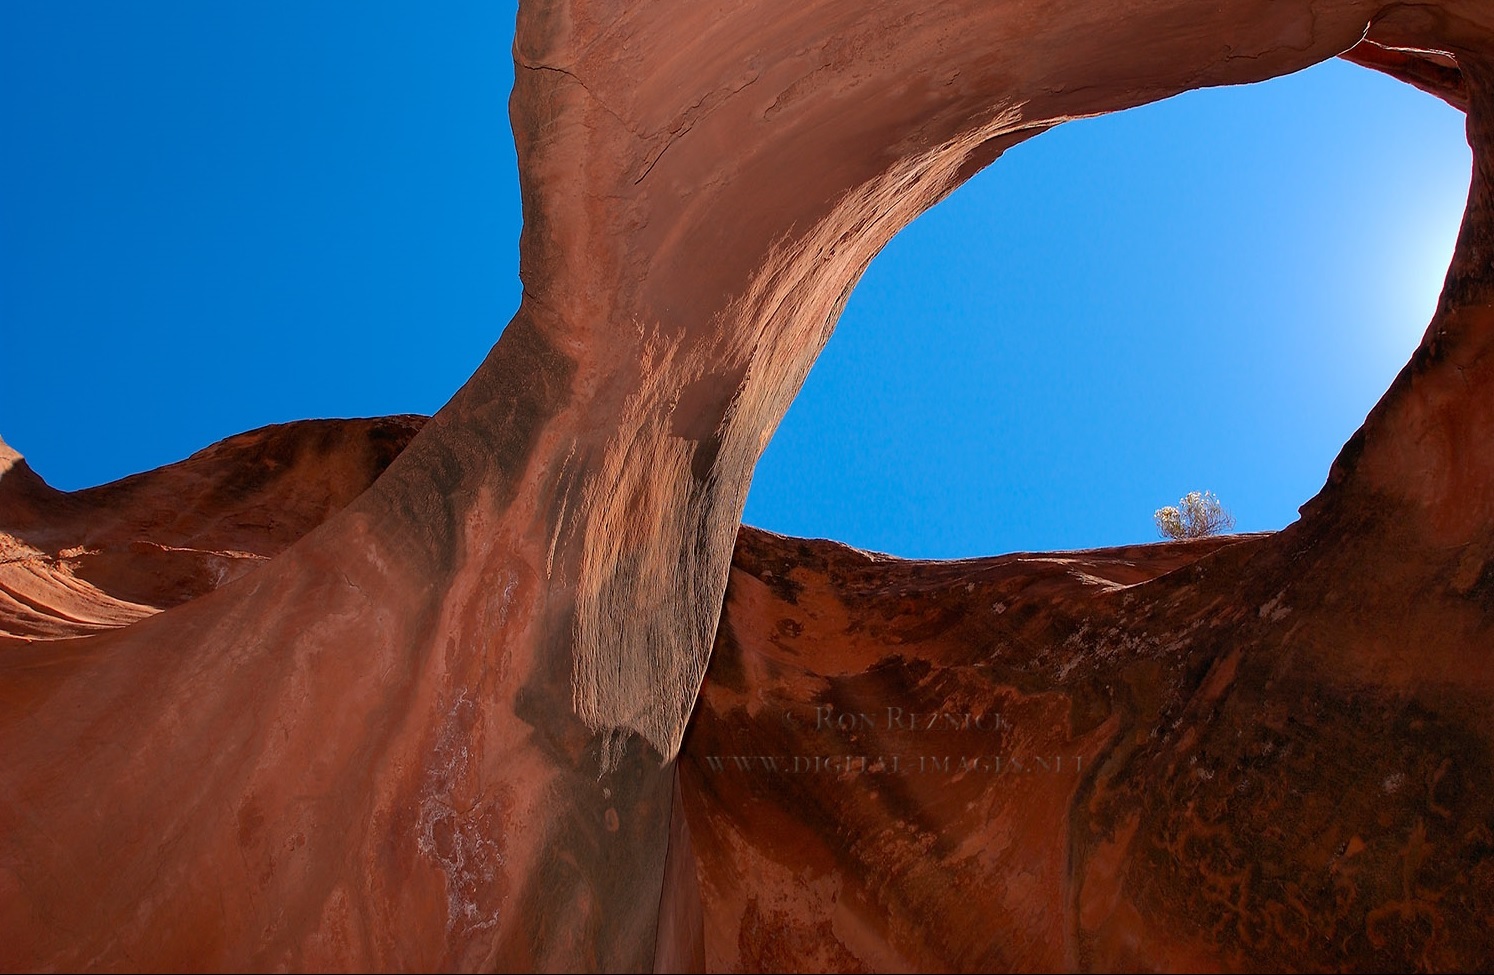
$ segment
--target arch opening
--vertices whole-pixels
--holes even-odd
[[[1466,200],[1470,165],[1462,111],[1379,73],[1336,59],[1295,74],[1247,86],[1198,90],[1125,112],[1069,123],[1019,145],[901,232],[873,261],[852,296],[838,327],[758,466],[743,520],[759,527],[913,557],[961,557],[1010,551],[1082,548],[1153,540],[1152,511],[1188,490],[1212,489],[1234,509],[1242,531],[1281,529],[1322,485],[1330,463],[1414,351],[1437,303]]]

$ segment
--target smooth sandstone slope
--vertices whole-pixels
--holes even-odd
[[[1388,52],[1377,65],[1467,104],[1478,172],[1448,287],[1426,340],[1292,531],[1260,543],[1225,578],[1232,596],[1166,595],[1165,578],[1137,587],[1143,633],[1215,633],[1233,609],[1255,608],[1247,629],[1179,649],[1193,668],[1218,669],[1220,711],[1162,666],[1156,696],[1198,709],[1198,737],[1220,763],[1242,760],[1241,715],[1328,687],[1318,727],[1361,729],[1365,703],[1383,707],[1391,732],[1434,726],[1432,741],[1473,773],[1488,754],[1489,558],[1494,555],[1489,340],[1494,311],[1489,166],[1494,10],[1471,0],[1416,5],[1298,0],[849,4],[656,2],[648,4],[522,3],[512,106],[526,216],[520,254],[525,301],[483,366],[365,494],[267,564],[204,596],[110,633],[8,649],[0,666],[0,966],[639,969],[703,952],[728,965],[731,911],[712,904],[711,859],[702,855],[698,900],[680,863],[692,795],[664,761],[675,755],[709,658],[750,468],[823,343],[858,273],[893,233],[1010,145],[1068,119],[1120,109],[1199,86],[1262,80],[1340,54],[1369,36]],[[1208,843],[1168,847],[1190,823],[1217,826],[1214,839],[1269,815],[1224,793],[1220,776],[1189,793],[1168,770],[1185,749],[1139,704],[1120,724],[1149,743],[1101,749],[1097,778],[1071,814],[1065,957],[1094,968],[1122,958],[1243,968],[1280,950],[1237,916],[1257,907],[1290,931],[1302,898],[1284,886],[1228,888],[1228,878],[1268,861],[1223,850],[1207,868],[1237,899],[1237,912],[1192,902]],[[1476,784],[1453,796],[1431,791],[1398,854],[1385,831],[1371,861],[1398,864],[1402,896],[1376,907],[1378,927],[1485,929]],[[1463,932],[1414,959],[1434,969],[1473,951]],[[1439,901],[1426,865],[1465,876]],[[873,924],[859,944],[908,949]],[[1404,955],[1412,937],[1375,934]]]
[[[0,647],[42,639],[64,639],[115,628],[193,599],[251,572],[347,505],[373,482],[423,425],[425,417],[399,416],[359,420],[312,420],[267,427],[230,437],[174,464],[93,488],[68,493],[52,489],[16,452],[0,441]]]
[[[843,804],[834,821],[870,836],[894,823],[862,776],[918,776],[947,797],[950,757],[937,752],[956,745],[955,773],[967,756],[986,780],[1012,773],[1058,772],[1060,786],[1047,807],[1035,805],[1028,790],[1011,790],[1028,810],[1030,850],[1059,849],[1066,781],[1077,778],[1094,753],[994,755],[1019,717],[1008,705],[932,683],[922,667],[915,688],[899,688],[888,679],[942,621],[958,620],[960,637],[983,649],[993,642],[988,620],[970,606],[991,604],[991,580],[1001,580],[996,612],[1025,616],[1024,598],[1050,612],[1068,596],[1088,610],[1095,594],[1171,572],[1246,536],[1043,556],[1018,556],[948,563],[915,563],[857,552],[832,543],[791,540],[743,527],[738,539],[724,641],[714,652],[707,692],[692,733],[692,756],[711,746],[722,752],[723,688],[741,692],[744,668],[755,670],[738,639],[804,646],[819,671],[863,657],[878,664],[871,692],[852,693],[868,711],[848,710],[810,692],[779,700],[770,714],[810,737],[788,736],[771,720],[766,738],[749,726],[724,731],[737,750],[687,764],[686,788],[675,792],[674,826],[681,830],[688,801],[709,843],[693,847],[688,836],[671,835],[670,875],[677,889],[699,899],[698,871],[713,877],[708,897],[689,913],[693,931],[674,923],[657,960],[662,968],[699,968],[711,943],[713,969],[805,968],[850,956],[831,938],[837,905],[802,898],[768,913],[756,905],[768,891],[753,891],[753,915],[733,917],[741,903],[721,890],[718,826],[745,815],[733,829],[770,829],[767,856],[801,855],[805,836],[791,823],[829,797]],[[0,543],[33,553],[0,569],[27,573],[33,614],[0,614],[0,645],[88,636],[186,602],[249,574],[364,491],[425,421],[422,416],[304,421],[242,433],[166,467],[72,494],[52,490],[12,452],[0,482]],[[843,624],[854,619],[860,651],[803,631],[807,584],[837,557],[850,563],[832,574],[860,581],[830,616]],[[961,894],[968,923],[936,925],[903,902],[900,929],[939,945],[922,967],[955,967],[965,946],[948,928],[989,949],[992,933],[978,920],[992,905]],[[1023,883],[1027,941],[1059,946],[1062,912]],[[113,618],[82,619],[78,594],[86,579],[94,598],[119,611]],[[989,832],[1011,829],[990,800],[967,819]],[[723,932],[736,932],[745,920],[751,934],[729,964],[718,956]],[[856,865],[855,883],[898,891],[874,862]],[[935,811],[950,804],[902,788],[900,805]],[[897,590],[889,628],[863,624],[882,615],[875,598]],[[867,732],[894,745],[880,765],[864,754]],[[935,814],[938,831],[927,842],[956,843],[959,826]],[[927,657],[945,667],[971,652],[957,643]],[[836,835],[821,856],[834,860],[853,850]],[[909,615],[910,597],[938,600],[924,615]],[[959,870],[930,862],[924,872],[957,881]],[[745,798],[715,778],[724,771],[737,786],[754,785]],[[763,586],[788,603],[765,612]],[[840,752],[805,749],[827,735]],[[766,875],[762,863],[738,864],[740,874]],[[904,958],[883,946],[879,959],[894,966]],[[765,820],[758,812],[764,799],[782,806]],[[770,632],[748,629],[757,618],[773,618]],[[999,890],[1006,865],[982,884]],[[753,755],[769,744],[792,754]],[[873,706],[877,695],[898,704]],[[785,788],[783,775],[802,780]]]

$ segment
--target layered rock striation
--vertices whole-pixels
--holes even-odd
[[[242,576],[283,550],[366,490],[423,425],[425,417],[397,416],[377,419],[305,421],[269,427],[231,437],[183,461],[102,486],[70,493],[53,490],[15,451],[0,443],[0,642],[63,639],[111,629],[196,598]]]
[[[52,493],[7,452],[0,493],[7,543],[0,698],[0,968],[383,969],[900,968],[1478,969],[1489,959],[1491,620],[1494,591],[1494,12],[1481,0],[1396,4],[1356,0],[882,3],[661,1],[647,4],[521,3],[512,112],[524,195],[523,304],[476,375],[399,451],[368,427],[343,429],[279,488],[222,494],[214,463],[263,470],[233,451],[155,474],[158,493],[112,486],[106,503]],[[1259,81],[1347,52],[1467,109],[1475,166],[1468,208],[1441,302],[1419,348],[1289,530],[1229,542],[929,567],[747,533],[730,567],[750,472],[865,266],[890,236],[1010,146],[1059,124],[1205,86]],[[715,769],[712,756],[967,755],[964,727],[908,750],[884,709],[1002,717],[970,769],[895,777],[841,766],[796,778]],[[1012,755],[1074,759],[1009,777]]]

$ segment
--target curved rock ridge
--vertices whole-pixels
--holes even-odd
[[[241,577],[310,531],[365,490],[424,424],[425,416],[395,416],[369,419],[303,421],[265,427],[225,439],[180,462],[93,488],[64,493],[48,486],[13,449],[0,444],[0,640],[66,639],[117,627],[187,601]]]
[[[1072,968],[1463,968],[1489,959],[1487,771],[1491,760],[1494,547],[1494,10],[1483,0],[1283,0],[874,3],[522,0],[513,50],[518,67],[511,107],[523,192],[522,305],[477,373],[364,491],[245,577],[133,623],[76,640],[21,640],[0,658],[0,968],[622,970],[694,965],[828,968],[997,965]],[[985,642],[925,607],[959,598],[889,607],[882,582],[866,586],[880,613],[933,613],[926,630],[877,627],[847,643],[833,620],[741,617],[744,634],[790,619],[843,671],[771,661],[771,639],[725,651],[716,631],[751,468],[819,352],[860,272],[893,234],[1010,146],[1065,121],[1123,109],[1197,87],[1264,80],[1357,48],[1357,56],[1467,106],[1474,167],[1468,209],[1440,303],[1421,345],[1288,531],[1235,544],[1147,582],[1111,577],[1124,558],[1030,565],[1057,602],[1021,618],[999,613]],[[1084,779],[1030,778],[1067,849],[1059,862],[1035,822],[984,779],[871,803],[894,827],[841,797],[736,784],[714,811],[694,750],[674,765],[708,665],[718,668],[691,740],[735,727],[734,692],[754,722],[770,702],[874,708],[884,687],[939,706],[943,687],[1009,708],[1025,747],[1079,749]],[[981,902],[1012,926],[984,942],[946,927]],[[906,667],[884,651],[893,638],[928,644]],[[908,911],[879,926],[873,904]],[[971,592],[1004,593],[1001,572]]]
[[[1455,57],[1448,52],[1391,47],[1366,39],[1340,56],[1347,60],[1381,71],[1440,98],[1465,113],[1469,107],[1469,90]]]
[[[1493,946],[1486,922],[1494,908],[1494,799],[1479,787],[1491,770],[1482,729],[1488,685],[1454,694],[1434,681],[1343,672],[1336,655],[1353,646],[1344,620],[1324,633],[1321,604],[1343,598],[1338,574],[1301,573],[1276,594],[1259,589],[1258,569],[1277,545],[1312,560],[1301,532],[931,564],[742,529],[714,656],[680,763],[681,797],[698,868],[700,959],[708,971],[1464,971],[1482,968]],[[1468,648],[1429,637],[1427,656]],[[1380,608],[1391,619],[1415,600],[1404,595]]]

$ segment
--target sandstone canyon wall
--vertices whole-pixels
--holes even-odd
[[[1403,4],[1315,0],[865,3],[660,0],[647,4],[521,3],[512,112],[524,195],[523,304],[478,372],[435,418],[260,431],[139,480],[68,497],[49,490],[8,450],[0,460],[0,529],[6,536],[0,698],[0,969],[762,969],[1468,969],[1493,958],[1494,813],[1489,795],[1494,579],[1494,10],[1480,0]],[[1292,527],[1270,537],[934,566],[743,531],[737,527],[753,464],[819,351],[859,273],[892,234],[1010,146],[1057,124],[1209,85],[1258,81],[1347,52],[1468,110],[1476,173],[1443,299],[1420,347]],[[810,775],[715,766],[713,758],[908,756],[895,775],[842,761]],[[985,716],[986,728],[888,728],[887,709]],[[908,772],[916,761],[973,756],[973,768]]]
[[[0,440],[0,592],[0,648],[23,641],[77,637],[117,627],[198,597],[240,577],[289,546],[367,489],[424,423],[425,417],[401,416],[375,420],[307,421],[249,432],[214,445],[177,464],[69,495],[51,488]]]

